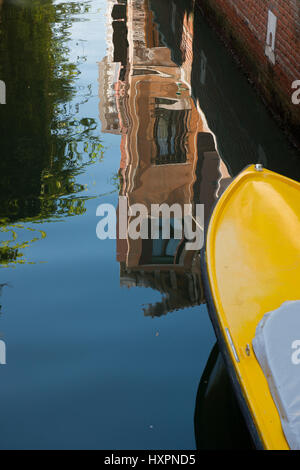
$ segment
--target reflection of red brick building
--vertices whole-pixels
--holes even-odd
[[[128,76],[129,91],[126,100],[126,108],[131,123],[122,145],[123,152],[121,167],[123,186],[120,194],[127,196],[129,206],[135,203],[143,203],[150,213],[152,203],[166,203],[170,205],[178,202],[181,206],[192,202],[197,148],[197,133],[204,131],[201,118],[190,95],[188,86],[182,82],[183,69],[186,73],[191,63],[178,68],[171,59],[169,49],[162,45],[150,13],[145,2],[145,9],[140,9],[140,2],[131,1],[128,11],[128,37],[129,41],[128,60],[129,65]],[[142,239],[134,240],[128,239],[126,257],[118,245],[118,259],[126,262],[127,267],[131,268],[141,266],[143,246]],[[138,4],[139,14],[135,13]]]
[[[185,16],[181,48],[185,51],[183,64],[179,68],[171,59],[170,50],[163,45],[147,1],[128,0],[127,17],[128,38],[127,63],[121,65],[121,78],[115,87],[121,137],[120,195],[125,196],[129,207],[138,202],[147,207],[150,214],[152,204],[178,204],[183,208],[184,204],[206,203],[211,205],[215,197],[221,174],[219,169],[220,159],[215,150],[214,139],[197,109],[191,96],[189,84],[192,60],[192,17]],[[167,294],[168,298],[165,307],[156,308],[170,310],[201,302],[202,296],[199,259],[197,253],[185,250],[185,240],[133,240],[129,238],[125,240],[117,239],[117,259],[121,264],[121,283],[128,285],[149,285]],[[202,179],[202,188],[206,187],[206,191],[199,191],[198,176]],[[125,50],[116,53],[121,57],[125,56]],[[201,154],[201,166],[199,174],[199,150]],[[203,173],[203,168],[207,173],[207,179]],[[147,312],[154,315],[150,307]],[[121,43],[115,47],[125,47]],[[224,166],[224,176],[228,176]]]

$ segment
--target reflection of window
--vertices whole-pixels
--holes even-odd
[[[159,239],[153,239],[142,240],[142,255],[140,260],[140,264],[174,264],[176,253],[181,240],[173,238],[175,237],[174,228],[175,221],[172,217],[168,222],[170,225],[170,239],[164,239],[162,229],[163,223],[161,218],[159,224]],[[148,225],[149,234],[150,233],[151,227],[151,221],[149,218]]]
[[[155,164],[182,163],[186,162],[186,157],[185,140],[187,132],[187,122],[188,110],[167,109],[162,107],[156,107],[155,112],[155,118],[154,135],[157,149],[157,153],[154,162]],[[161,106],[164,104],[168,105],[170,103],[164,103],[167,101],[171,103],[175,103],[173,101],[165,99],[156,99],[156,103]]]
[[[180,240],[171,239],[169,240],[158,239],[152,241],[152,255],[151,260],[149,264],[174,264],[174,260],[177,248],[180,242]]]

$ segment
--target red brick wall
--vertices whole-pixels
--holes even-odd
[[[300,105],[292,104],[292,83],[300,78],[300,0],[196,0],[205,13],[214,21],[235,51],[251,76],[251,77],[270,105],[286,124],[290,124],[292,131],[300,134],[299,128],[300,124]],[[265,54],[265,48],[267,32],[268,14],[269,8],[277,18],[275,53],[276,61],[274,66]]]

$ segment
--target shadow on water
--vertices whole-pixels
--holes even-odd
[[[196,399],[194,419],[196,446],[198,450],[242,450],[253,449],[253,445],[251,437],[245,425],[243,417],[235,396],[233,388],[222,356],[216,343],[211,352],[200,382]]]

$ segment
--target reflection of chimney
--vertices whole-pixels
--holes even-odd
[[[122,65],[125,66],[127,61],[127,49],[128,45],[127,38],[127,27],[125,22],[117,20],[112,22],[113,30],[113,34],[114,56],[114,62],[121,62]]]
[[[126,5],[124,4],[118,3],[113,6],[111,15],[114,21],[115,20],[126,20]]]
[[[128,54],[128,46],[129,46],[127,38],[128,34],[127,25],[127,15],[126,4],[117,3],[113,7],[111,16],[113,20],[112,25],[113,31],[113,35],[112,39],[114,47],[114,62],[119,62],[122,66],[119,79],[124,82],[126,71],[127,60]]]
[[[102,126],[101,130],[103,133],[107,132],[115,134],[120,134],[119,123],[119,119],[116,101],[114,86],[119,69],[119,64],[109,63],[109,57],[104,57],[102,61],[99,64],[99,92],[100,104],[99,102],[100,119]]]
[[[173,311],[190,307],[201,304],[204,300],[202,286],[200,286],[201,279],[196,274],[184,273],[179,280],[181,283],[183,280],[183,285],[181,289],[175,289],[169,288],[166,293],[161,289],[158,288],[158,290],[165,293],[161,301],[154,304],[150,304],[143,309],[145,316],[159,317]],[[175,275],[175,271],[171,272]]]
[[[131,270],[127,268],[125,262],[120,262],[120,285],[128,287],[149,287],[162,293],[163,297],[161,301],[154,304],[147,305],[143,310],[145,316],[161,316],[178,309],[182,309],[198,305],[204,302],[202,283],[200,273],[183,272],[176,272],[172,270],[160,271],[157,267],[152,270]],[[171,279],[176,278],[175,282]]]
[[[120,122],[121,118],[120,113],[122,110],[116,101],[122,101],[119,96],[120,90],[120,80],[124,81],[126,71],[128,43],[127,38],[126,1],[120,1],[116,4],[114,0],[108,0],[108,6],[107,43],[107,57],[104,58],[99,65],[99,76],[100,118],[102,125],[102,132],[106,132],[114,134],[121,134],[120,126],[125,124]]]
[[[143,310],[145,316],[158,317],[165,315],[170,311],[168,299],[167,297],[163,297],[161,301],[154,304],[150,304],[145,308]],[[179,306],[175,307],[179,309]]]

